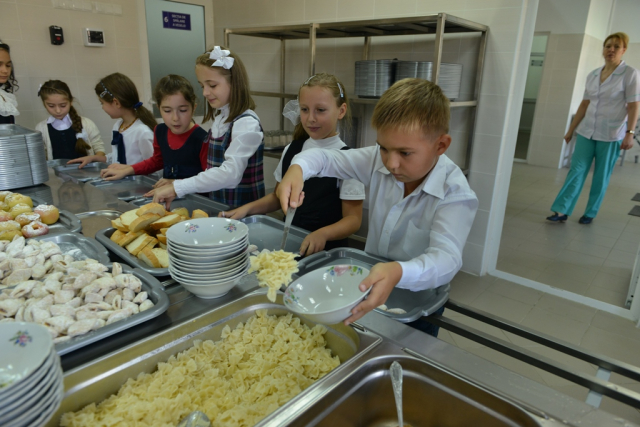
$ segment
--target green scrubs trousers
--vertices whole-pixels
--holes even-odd
[[[592,140],[578,135],[574,152],[571,159],[571,167],[563,186],[551,207],[552,211],[571,215],[581,192],[594,158],[595,158],[595,167],[588,201],[584,216],[595,219],[606,192],[612,171],[619,156],[620,148],[622,140],[613,142]]]

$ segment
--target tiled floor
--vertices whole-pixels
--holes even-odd
[[[628,287],[633,263],[640,241],[640,218],[628,216],[628,212],[636,203],[629,201],[640,189],[640,164],[626,164],[621,168],[617,166],[608,192],[599,215],[589,227],[576,223],[586,204],[586,194],[581,197],[574,213],[566,224],[548,224],[544,219],[567,173],[567,169],[555,170],[518,163],[514,166],[498,265],[497,269],[622,306]],[[478,277],[460,272],[452,282],[451,299],[582,347],[592,352],[608,356],[636,366],[640,365],[640,330],[630,321],[602,311],[491,276]],[[587,389],[490,349],[441,328],[439,338],[582,401],[586,399]],[[522,346],[585,373],[596,374],[595,366],[476,321],[447,309],[445,315],[514,344]],[[640,411],[605,397],[600,408],[640,425]],[[640,383],[613,374],[610,381],[640,393]]]
[[[598,216],[589,226],[577,223],[586,206],[591,180],[590,175],[573,214],[566,223],[551,223],[544,218],[551,214],[550,207],[563,183],[568,169],[558,170],[515,163],[513,169],[497,268],[500,270],[622,307],[625,303],[633,266],[640,242],[640,217],[627,215],[632,207],[640,203],[629,200],[640,191],[640,164],[626,162],[623,167],[616,166],[610,184]]]

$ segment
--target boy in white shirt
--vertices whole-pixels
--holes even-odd
[[[372,127],[377,130],[377,146],[345,151],[317,149],[308,150],[294,157],[291,166],[278,187],[277,193],[284,211],[301,203],[304,180],[317,176],[327,176],[342,179],[356,179],[369,188],[369,228],[365,251],[394,260],[393,262],[376,264],[360,285],[362,292],[373,286],[368,298],[355,307],[345,324],[351,323],[385,302],[395,286],[416,291],[438,287],[449,283],[462,266],[462,252],[478,207],[478,201],[461,170],[444,154],[452,140],[448,133],[449,117],[449,101],[437,85],[423,79],[405,79],[396,83],[383,94],[376,106],[372,118]],[[419,319],[412,326],[436,336],[438,328]]]

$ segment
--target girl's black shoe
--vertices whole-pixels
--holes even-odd
[[[568,215],[565,215],[567,214],[561,216],[556,212],[554,212],[554,215],[552,215],[546,218],[548,221],[554,222],[558,222],[562,223],[566,221],[568,219]]]
[[[583,216],[579,219],[579,223],[582,224],[591,224],[593,220],[593,218],[585,216]]]

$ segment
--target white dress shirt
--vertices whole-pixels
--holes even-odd
[[[153,148],[154,132],[138,118],[132,125],[121,133],[123,138],[126,154],[126,158],[127,164],[132,165],[140,162],[149,158],[153,155]],[[107,155],[107,163],[117,163],[118,155],[118,150],[117,145],[112,145],[112,152]],[[114,125],[113,131],[118,131],[124,119],[118,119]]]
[[[364,184],[356,180],[349,179],[347,180],[339,180],[340,192],[340,200],[365,200],[365,191]],[[303,144],[301,152],[315,148],[322,148],[326,149],[339,150],[347,145],[341,140],[339,135],[319,140],[315,140],[311,138],[307,139]],[[282,178],[282,163],[289,146],[288,144],[283,151],[279,164],[274,172],[274,176],[277,182],[281,182]]]
[[[623,139],[626,131],[627,113],[627,103],[640,101],[640,76],[638,70],[626,64],[624,60],[604,82],[600,84],[600,77],[603,67],[598,68],[590,73],[587,78],[584,100],[590,101],[584,118],[577,129],[577,133],[583,137],[599,141],[618,141]]]
[[[198,193],[205,193],[230,188],[235,188],[241,181],[249,160],[255,153],[263,142],[263,137],[258,116],[250,108],[242,114],[248,113],[255,117],[244,117],[234,122],[232,131],[230,144],[224,154],[224,162],[218,167],[211,168],[187,179],[174,181],[174,188],[178,197],[182,197],[187,194]],[[220,114],[216,116],[210,131],[212,138],[221,138],[227,131],[231,123],[225,123],[229,115],[229,105],[227,104],[219,110]]]
[[[478,207],[478,201],[461,170],[445,155],[440,156],[437,163],[422,183],[408,196],[404,198],[404,183],[398,181],[388,172],[381,159],[378,146],[344,151],[313,149],[297,155],[292,162],[301,166],[305,180],[315,176],[331,176],[343,179],[356,179],[369,188],[369,227],[365,251],[399,262],[402,267],[403,275],[397,287],[415,291],[437,287],[449,283],[462,266],[462,252]]]
[[[0,115],[5,116],[16,116],[20,115],[20,114],[17,108],[18,107],[18,103],[15,95],[4,90],[3,86],[0,84]]]
[[[52,115],[46,120],[39,122],[36,126],[36,130],[41,132],[45,148],[47,160],[52,160],[53,152],[48,130],[47,124],[51,123],[54,128],[58,130],[65,130],[70,128],[72,124],[71,117],[68,115],[61,120],[55,119]],[[90,145],[90,149],[87,155],[94,155],[98,152],[105,152],[104,143],[97,127],[93,121],[85,117],[81,117],[81,121],[83,129],[83,139]]]

